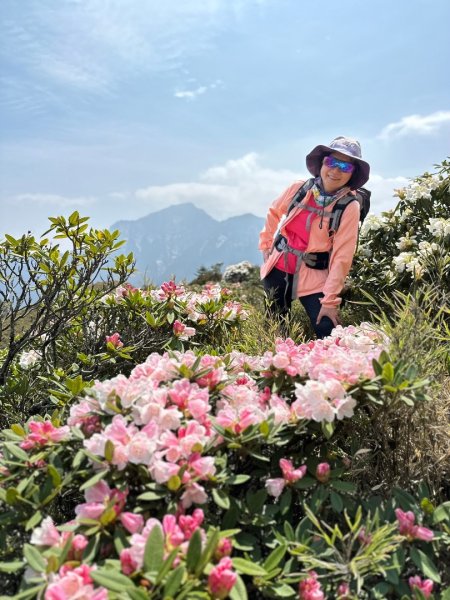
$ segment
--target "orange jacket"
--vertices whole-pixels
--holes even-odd
[[[323,292],[324,296],[320,302],[325,306],[338,306],[341,302],[340,294],[351,266],[357,243],[360,211],[359,203],[355,201],[350,203],[344,211],[338,230],[335,234],[329,235],[328,219],[324,219],[322,229],[319,228],[320,217],[313,219],[311,225],[310,236],[306,252],[330,252],[330,259],[329,268],[324,270],[312,269],[301,263],[297,293],[297,297]],[[286,215],[287,210],[295,194],[305,182],[296,182],[286,189],[283,194],[273,202],[268,212],[264,228],[260,234],[259,249],[263,252],[270,251],[270,255],[261,267],[261,276],[263,280],[273,268],[282,254],[273,247],[273,239],[282,217]],[[289,214],[281,224],[280,232],[286,236],[285,227],[298,213],[300,209],[296,207]],[[326,208],[326,212],[331,211],[337,200],[346,193],[342,192],[335,201]],[[309,190],[305,197],[304,202],[309,202],[313,191]]]

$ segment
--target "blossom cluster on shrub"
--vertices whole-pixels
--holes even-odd
[[[423,280],[435,284],[447,293],[450,291],[450,215],[450,165],[445,161],[434,176],[427,173],[413,181],[408,187],[396,191],[399,201],[395,209],[385,212],[380,217],[369,213],[361,228],[359,246],[350,279],[350,288],[355,296],[360,289],[376,291],[392,289],[408,291],[413,281],[419,283]]]
[[[192,351],[152,354],[129,374],[96,383],[71,409],[66,423],[56,415],[51,419],[35,419],[4,432],[3,456],[0,460],[0,499],[9,508],[3,523],[15,530],[24,522],[31,533],[30,543],[24,547],[24,563],[3,566],[3,570],[28,564],[21,586],[26,597],[70,598],[70,589],[80,597],[102,600],[109,594],[120,593],[131,598],[187,597],[244,600],[256,590],[262,595],[307,598],[323,590],[344,597],[345,586],[355,595],[361,576],[344,581],[325,570],[294,559],[307,547],[319,553],[318,538],[308,531],[315,523],[306,505],[317,511],[328,504],[337,514],[345,507],[354,512],[353,483],[344,480],[345,468],[339,459],[327,460],[328,425],[336,427],[372,401],[364,391],[369,383],[372,395],[378,380],[373,369],[389,341],[368,323],[359,327],[337,328],[328,339],[297,345],[291,340],[277,339],[274,350],[255,357],[236,352],[225,356],[195,355]],[[355,526],[369,565],[379,565],[367,574],[376,576],[402,543],[431,544],[435,534],[416,522],[414,512],[398,512],[399,525],[377,534],[377,525],[366,519]],[[56,521],[58,499],[72,499],[72,509],[65,522]],[[384,554],[380,552],[376,535],[384,539]]]
[[[79,385],[71,382],[79,380],[81,387],[90,385],[93,380],[109,378],[121,372],[129,373],[133,367],[141,362],[151,353],[171,349],[184,350],[201,347],[220,349],[237,335],[242,322],[248,318],[248,311],[241,302],[234,300],[231,291],[217,284],[207,284],[198,292],[191,291],[173,281],[163,283],[159,288],[147,290],[136,288],[127,283],[118,287],[99,301],[87,305],[79,317],[66,324],[52,344],[46,339],[40,339],[29,348],[24,349],[17,357],[5,386],[0,389],[0,398],[3,408],[11,406],[4,416],[6,423],[24,419],[39,406],[49,411],[50,404],[48,390],[57,391],[51,402],[58,407],[71,402],[73,395],[80,392]],[[22,416],[16,414],[18,407],[24,407]],[[65,381],[70,386],[65,390]]]

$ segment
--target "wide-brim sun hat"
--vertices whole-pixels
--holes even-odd
[[[370,173],[370,165],[362,159],[361,147],[359,142],[352,138],[342,136],[338,136],[330,142],[329,146],[321,145],[316,146],[306,157],[306,165],[310,173],[315,177],[319,176],[324,156],[337,152],[350,157],[357,168],[355,170],[349,182],[351,189],[357,189],[361,187],[368,181]]]

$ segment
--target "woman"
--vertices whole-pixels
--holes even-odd
[[[359,142],[353,139],[341,136],[334,139],[328,146],[318,145],[306,156],[306,166],[314,178],[304,182],[293,183],[269,208],[264,229],[261,233],[259,247],[264,257],[264,263],[261,268],[261,275],[266,293],[272,302],[271,311],[283,316],[288,314],[293,299],[299,298],[307,313],[318,338],[326,337],[340,321],[339,314],[340,294],[352,263],[358,237],[360,206],[354,191],[363,186],[369,178],[370,165],[361,158],[361,148]],[[340,223],[336,226],[336,213],[341,216]]]

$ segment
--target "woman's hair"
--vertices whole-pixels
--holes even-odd
[[[359,172],[359,168],[358,164],[354,163],[352,164],[355,164],[355,168],[349,181],[347,185],[349,185],[353,191],[354,188],[355,190],[353,183],[354,179],[359,177],[358,172]]]

